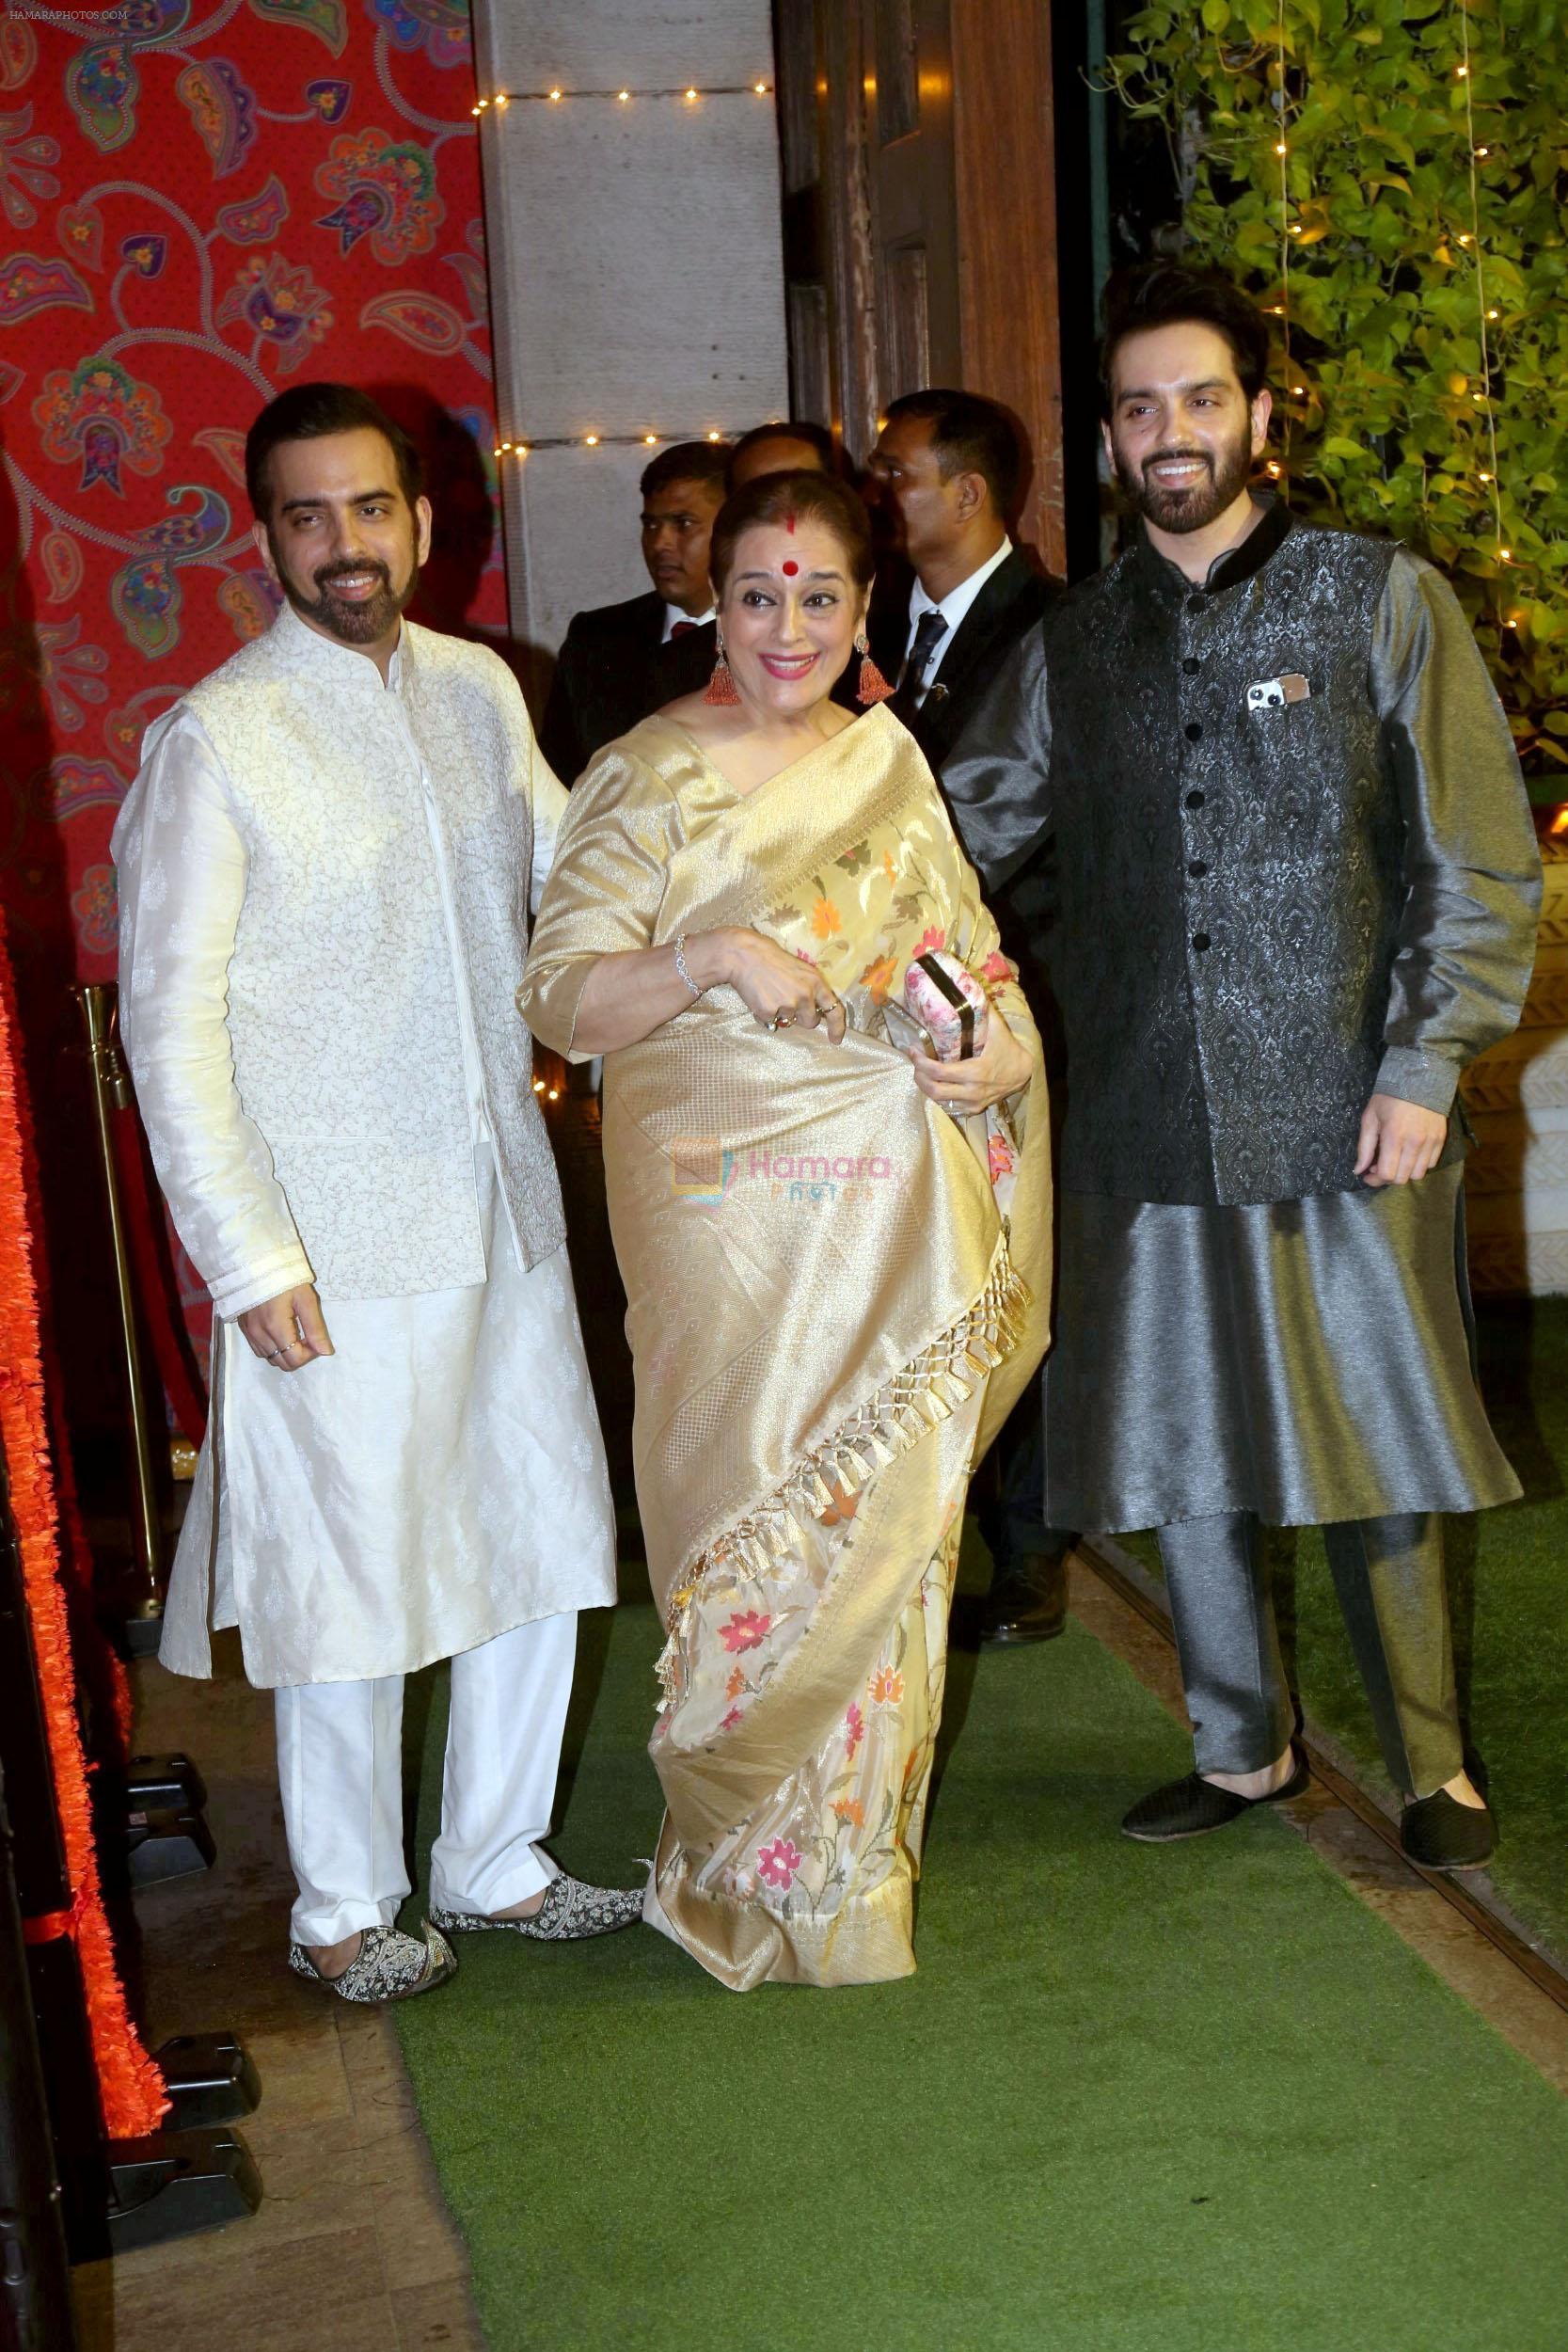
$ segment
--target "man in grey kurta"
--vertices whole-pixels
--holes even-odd
[[[1404,1849],[1428,1867],[1473,1867],[1492,1851],[1492,1819],[1464,1772],[1442,1565],[1440,1515],[1509,1501],[1519,1488],[1488,1427],[1474,1384],[1463,1251],[1461,1069],[1515,1025],[1532,961],[1541,866],[1508,727],[1462,612],[1440,574],[1392,542],[1296,525],[1287,506],[1248,491],[1269,421],[1264,323],[1225,279],[1156,264],[1114,298],[1104,351],[1107,450],[1138,520],[1124,552],[1029,632],[944,769],[943,783],[970,853],[993,888],[1052,834],[1060,903],[1050,956],[1069,1047],[1056,1340],[1046,1378],[1047,1520],[1092,1530],[1158,1527],[1194,1732],[1196,1771],[1133,1807],[1126,1832],[1152,1841],[1200,1834],[1303,1785],[1259,1533],[1264,1524],[1320,1524],[1390,1772],[1405,1794]]]

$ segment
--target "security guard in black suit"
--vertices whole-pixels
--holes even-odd
[[[1052,602],[1053,588],[1011,539],[1006,525],[1022,488],[1022,454],[1014,422],[1000,405],[971,392],[932,389],[892,403],[868,469],[894,560],[908,565],[902,594],[883,593],[894,565],[880,567],[870,624],[873,655],[898,686],[892,707],[915,737],[940,781],[944,762],[1011,652]],[[997,1450],[997,1490],[976,1494],[977,1511],[997,1567],[982,1627],[987,1645],[1006,1646],[1046,1639],[1061,1630],[1065,1616],[1065,1554],[1071,1537],[1044,1528],[1039,1391],[1033,1382],[1005,1429]],[[1042,854],[988,899],[1050,1046],[1053,1006],[1043,961],[1050,890]]]
[[[701,441],[674,444],[657,453],[641,474],[641,549],[654,587],[637,598],[575,614],[562,647],[540,738],[546,760],[564,785],[572,786],[599,750],[670,701],[704,686],[716,659],[716,631],[708,570],[708,547],[712,525],[724,498],[728,445]]]

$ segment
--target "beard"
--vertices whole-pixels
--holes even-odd
[[[1122,490],[1136,512],[1159,530],[1177,536],[1203,529],[1226,511],[1245,489],[1252,469],[1250,419],[1228,445],[1215,453],[1197,446],[1164,446],[1136,466],[1124,460],[1119,449],[1115,452],[1116,472]],[[1188,486],[1167,488],[1152,479],[1151,467],[1178,459],[1198,460],[1206,471]]]
[[[300,616],[344,644],[355,646],[376,644],[390,634],[415,594],[420,575],[418,561],[411,561],[406,581],[401,590],[393,588],[389,566],[376,559],[336,563],[324,566],[309,581],[315,596],[309,596],[279,564],[279,578],[290,605]],[[378,575],[382,584],[372,597],[352,601],[334,594],[333,581],[369,572]]]

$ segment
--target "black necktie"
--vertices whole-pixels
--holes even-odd
[[[900,697],[911,704],[917,703],[926,684],[927,674],[939,642],[947,631],[947,621],[939,610],[930,609],[920,614],[912,644],[907,656],[899,682]]]

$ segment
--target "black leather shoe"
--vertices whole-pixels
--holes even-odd
[[[1280,1787],[1266,1796],[1249,1800],[1221,1788],[1194,1772],[1180,1780],[1165,1785],[1139,1801],[1123,1819],[1122,1834],[1142,1842],[1170,1842],[1200,1836],[1227,1825],[1257,1806],[1282,1803],[1304,1794],[1311,1777],[1306,1756],[1292,1742],[1293,1771]]]
[[[1465,1805],[1440,1789],[1407,1805],[1402,1817],[1400,1834],[1402,1851],[1409,1861],[1427,1870],[1449,1871],[1481,1867],[1491,1858],[1496,1847],[1496,1821],[1489,1808]]]
[[[997,1582],[987,1600],[981,1619],[980,1640],[983,1647],[1020,1645],[1053,1639],[1064,1630],[1067,1612],[1066,1558],[1040,1553],[1022,1555],[1013,1568]]]

